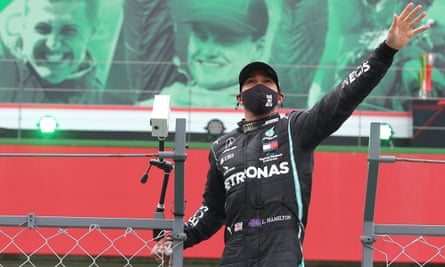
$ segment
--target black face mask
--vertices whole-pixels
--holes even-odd
[[[266,114],[272,110],[276,106],[278,102],[278,93],[275,91],[261,84],[258,84],[251,88],[242,92],[241,95],[243,102],[244,108],[257,115],[262,115]]]

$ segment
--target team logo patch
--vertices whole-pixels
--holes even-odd
[[[262,144],[263,152],[267,153],[275,150],[278,149],[278,145],[277,136],[275,133],[274,127],[273,127],[269,129],[264,133],[264,136],[262,140]]]
[[[225,142],[225,149],[229,148],[235,141],[235,138],[233,137],[229,137]]]
[[[272,128],[268,130],[265,132],[265,136],[270,137],[274,136],[275,132],[274,133],[274,129],[272,126]]]

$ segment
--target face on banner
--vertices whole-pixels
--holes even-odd
[[[46,0],[32,0],[27,1],[26,12],[24,16],[22,36],[23,45],[22,49],[23,55],[27,58],[41,78],[52,84],[60,83],[69,77],[72,73],[76,72],[84,59],[88,43],[94,32],[95,25],[88,16],[88,5],[86,1],[59,1],[53,2]]]
[[[262,39],[254,40],[252,34],[244,34],[232,32],[227,29],[214,25],[202,23],[203,24],[193,23],[188,46],[188,63],[193,78],[199,86],[210,89],[217,89],[229,87],[237,84],[237,78],[239,71],[239,66],[243,66],[258,57],[262,52]]]

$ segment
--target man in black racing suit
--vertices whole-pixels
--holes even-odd
[[[238,102],[244,106],[245,118],[240,122],[238,128],[220,138],[213,143],[209,157],[210,162],[202,207],[190,218],[185,227],[186,239],[184,247],[189,247],[212,236],[222,225],[226,225],[225,236],[225,246],[220,265],[233,267],[250,266],[304,266],[302,246],[310,200],[312,179],[314,150],[319,143],[339,128],[362,100],[366,97],[385,74],[392,62],[394,54],[408,43],[413,36],[428,29],[429,25],[413,28],[425,16],[424,12],[419,14],[421,7],[408,4],[399,16],[395,16],[386,40],[354,71],[312,108],[306,111],[295,111],[281,117],[278,112],[278,107],[284,96],[280,90],[276,72],[267,64],[260,62],[252,62],[242,70],[239,77],[240,93],[237,97]],[[163,239],[157,249],[162,248]]]

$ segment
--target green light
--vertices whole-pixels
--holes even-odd
[[[392,139],[394,132],[391,126],[392,125],[390,125],[386,123],[382,123],[380,126],[380,140],[386,142],[390,142]]]
[[[38,121],[37,126],[39,128],[42,133],[53,133],[57,130],[58,126],[57,120],[52,116],[48,115],[45,115],[39,119],[39,123]]]

